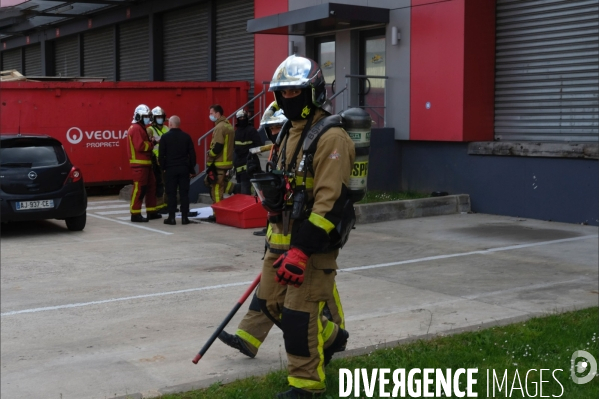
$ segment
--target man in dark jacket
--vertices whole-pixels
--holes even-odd
[[[237,128],[235,132],[235,145],[234,149],[235,153],[234,165],[235,169],[237,183],[239,184],[239,192],[242,194],[251,194],[251,189],[250,178],[247,172],[247,161],[250,149],[264,145],[257,131],[249,122],[248,114],[243,110],[239,110],[236,115],[237,122],[236,125]]]
[[[177,203],[177,186],[179,191],[181,205],[182,219],[182,224],[189,224],[189,196],[190,178],[194,173],[194,169],[196,162],[196,156],[193,143],[191,137],[180,129],[180,118],[174,115],[169,118],[169,132],[163,135],[161,138],[159,149],[159,162],[165,173],[166,182],[165,186],[168,199],[168,217],[164,222],[165,224],[176,225],[175,215]]]

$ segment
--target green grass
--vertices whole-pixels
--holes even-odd
[[[543,388],[543,396],[577,399],[599,398],[599,377],[584,385],[576,385],[570,378],[570,360],[574,350],[585,350],[599,359],[599,313],[597,307],[582,310],[532,319],[522,323],[437,338],[426,341],[420,341],[392,348],[381,348],[366,355],[334,360],[327,368],[327,390],[322,399],[339,398],[338,369],[343,368],[351,369],[366,368],[369,376],[373,368],[406,369],[406,375],[412,368],[452,368],[478,368],[476,391],[479,398],[494,397],[486,393],[486,369],[493,370],[502,378],[504,371],[508,370],[508,394],[517,369],[524,389],[526,372],[530,369],[537,369],[528,375],[528,388],[530,395],[534,394],[533,380],[539,387],[540,369],[551,369],[543,374]],[[204,390],[162,396],[163,399],[196,399],[205,398],[218,399],[222,398],[257,399],[273,398],[276,393],[287,389],[286,370],[280,370],[267,375],[237,381],[226,385],[216,384]],[[522,395],[520,390],[513,390],[511,398],[530,397]],[[564,389],[555,381],[551,373],[556,369],[563,369],[556,372],[555,376]],[[495,397],[506,397],[496,389]],[[373,397],[378,397],[378,384]],[[391,392],[393,383],[386,389]]]
[[[429,195],[413,191],[399,192],[387,192],[375,190],[369,190],[366,194],[364,198],[356,204],[361,204],[381,202],[401,200],[417,199],[424,198],[428,198]]]

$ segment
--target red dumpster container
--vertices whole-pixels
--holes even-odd
[[[131,180],[126,147],[128,143],[126,133],[131,123],[135,106],[145,104],[152,108],[159,106],[166,110],[167,116],[176,115],[181,116],[181,129],[190,134],[194,143],[214,126],[208,117],[210,104],[220,104],[228,116],[248,100],[249,82],[43,82],[20,81],[0,83],[0,133],[32,133],[47,134],[62,142],[72,162],[81,168],[86,183],[95,185],[127,183]],[[203,170],[207,148],[196,147],[197,163]]]

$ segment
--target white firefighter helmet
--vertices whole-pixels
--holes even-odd
[[[148,106],[144,104],[139,104],[135,109],[133,118],[132,123],[136,123],[142,121],[144,116],[151,116],[151,112],[149,107]]]
[[[285,115],[283,110],[281,109],[269,115],[265,114],[260,123],[259,132],[263,131],[267,138],[274,143],[276,140],[276,136],[273,132],[271,128],[275,126],[282,127],[288,119]]]
[[[154,118],[155,118],[158,116],[164,116],[162,117],[166,118],[166,113],[161,107],[157,106],[158,107],[153,108],[151,112]]]
[[[283,61],[275,71],[270,83],[269,91],[274,92],[276,101],[280,107],[282,105],[280,91],[288,89],[299,89],[311,91],[311,103],[320,108],[326,99],[325,81],[320,68],[316,62],[308,58],[292,55]]]
[[[267,108],[264,113],[260,122],[260,126],[262,126],[266,120],[267,120],[273,116],[274,112],[280,109],[276,101],[273,101]]]
[[[261,126],[263,125],[267,126],[280,125],[282,126],[288,119],[286,118],[283,110],[277,110],[272,115],[267,118],[263,118],[260,124]]]

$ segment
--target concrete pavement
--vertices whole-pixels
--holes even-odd
[[[115,198],[91,198],[87,227],[80,233],[69,232],[60,220],[1,226],[1,396],[11,398],[106,398],[138,393],[147,398],[169,390],[191,389],[214,382],[279,369],[286,361],[281,332],[273,330],[255,359],[248,359],[217,341],[197,366],[190,362],[260,269],[264,239],[244,230],[207,223],[167,226],[160,220],[141,225],[128,223],[119,212],[123,204]],[[337,279],[351,337],[348,346],[349,350],[402,339],[539,314],[598,305],[598,228],[594,227],[478,214],[460,214],[359,225],[339,257],[340,272]],[[234,331],[248,305],[244,305],[227,330]]]

